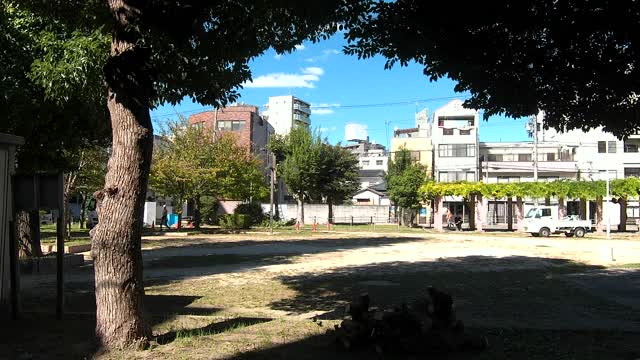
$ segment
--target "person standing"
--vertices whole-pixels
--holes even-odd
[[[160,225],[160,231],[162,231],[163,225],[168,229],[169,228],[168,223],[168,213],[167,208],[165,203],[163,206],[163,207]]]

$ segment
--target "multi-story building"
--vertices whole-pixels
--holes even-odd
[[[388,161],[388,155],[384,146],[373,142],[369,142],[369,138],[367,136],[366,140],[353,139],[350,141],[352,142],[342,147],[348,150],[358,158],[358,165],[361,170],[376,170],[387,171]]]
[[[402,149],[410,151],[412,159],[425,167],[428,175],[431,177],[433,173],[433,148],[431,134],[431,126],[428,122],[428,110],[425,109],[416,114],[416,122],[414,128],[398,129],[394,130],[394,134],[391,140],[391,156]]]
[[[194,114],[189,117],[189,124],[192,126],[199,126],[220,133],[229,133],[235,135],[239,144],[247,147],[247,149],[260,157],[264,157],[265,149],[269,136],[273,133],[273,129],[270,124],[263,119],[259,114],[257,106],[240,104],[210,111]]]
[[[287,135],[293,127],[310,127],[311,123],[310,117],[311,113],[310,104],[294,96],[289,95],[287,96],[280,96],[270,97],[268,104],[264,107],[266,108],[262,115],[270,123],[273,128],[275,133],[281,135]]]
[[[478,157],[479,143],[478,138],[479,114],[477,110],[463,108],[463,101],[455,99],[433,112],[431,128],[431,136],[434,152],[434,161],[433,173],[435,181],[450,182],[465,180],[470,181],[479,181]]]
[[[479,142],[479,160],[480,180],[486,183],[501,183],[534,181],[534,142]],[[560,179],[570,179],[577,180],[580,176],[580,172],[576,158],[576,146],[568,146],[553,142],[540,142],[537,148],[537,176],[539,181],[552,181]]]

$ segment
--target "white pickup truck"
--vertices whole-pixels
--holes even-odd
[[[559,217],[558,206],[538,206],[530,209],[527,213],[524,219],[525,232],[529,232],[533,236],[538,236],[547,237],[553,234],[563,233],[568,237],[576,236],[577,237],[583,237],[585,233],[591,230],[591,222],[588,220],[580,220],[575,215],[560,219]]]

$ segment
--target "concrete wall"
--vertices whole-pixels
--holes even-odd
[[[373,220],[374,223],[387,223],[389,219],[389,205],[333,205],[334,223],[350,223],[352,216],[354,224],[365,223],[369,223]],[[304,204],[305,218],[305,224],[311,224],[315,221],[320,224],[326,224],[328,215],[328,205],[324,204]],[[297,204],[281,204],[279,208],[281,219],[287,220],[296,218],[297,210]],[[261,204],[265,213],[269,212],[269,204]]]

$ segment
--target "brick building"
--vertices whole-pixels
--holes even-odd
[[[189,117],[189,124],[193,126],[201,126],[207,129],[211,129],[219,133],[231,133],[237,136],[238,143],[247,147],[248,150],[262,157],[264,148],[271,133],[273,133],[273,128],[259,115],[258,106],[240,104],[205,112],[194,114]]]

